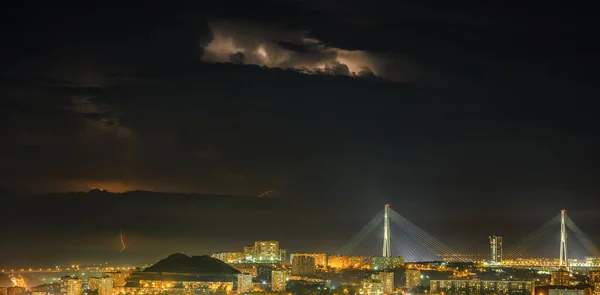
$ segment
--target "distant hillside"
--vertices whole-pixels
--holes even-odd
[[[213,274],[236,274],[240,273],[239,271],[220,260],[206,255],[200,256],[194,256],[190,257],[184,254],[178,253],[177,254],[173,254],[151,266],[145,269],[144,272],[159,272],[182,273]]]

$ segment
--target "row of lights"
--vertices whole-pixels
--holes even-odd
[[[44,268],[35,269],[31,268],[27,269],[21,268],[23,269],[16,269],[18,270],[12,269],[8,270],[4,269],[1,269],[0,272],[13,272],[17,271],[21,272],[30,271],[28,272],[37,271],[52,271],[52,268],[42,269]],[[131,270],[136,268],[134,267],[106,267],[103,269],[118,270]],[[70,268],[66,268],[66,270],[71,270],[71,268],[73,268],[73,270],[78,270],[80,269],[79,265],[74,265]],[[61,269],[57,266],[54,271],[61,271]]]

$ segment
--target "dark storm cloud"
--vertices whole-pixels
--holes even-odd
[[[281,212],[288,228],[300,228],[310,221],[313,228],[329,228],[349,235],[386,201],[443,240],[475,245],[492,232],[510,231],[501,220],[520,219],[532,229],[564,207],[588,217],[581,226],[590,228],[597,223],[600,167],[598,131],[594,104],[597,91],[576,78],[585,71],[556,73],[564,68],[562,58],[573,60],[567,45],[546,46],[551,38],[542,34],[525,41],[524,35],[543,29],[525,27],[520,19],[513,29],[504,21],[487,24],[486,14],[434,11],[408,4],[397,10],[390,2],[375,12],[374,4],[305,1],[291,4],[276,1],[243,8],[211,4],[198,8],[155,7],[150,9],[80,9],[66,13],[59,8],[33,12],[17,22],[24,33],[8,30],[4,37],[14,46],[3,47],[0,122],[0,186],[16,191],[35,192],[84,190],[99,187],[113,191],[144,190],[256,195],[271,189],[277,190],[281,207],[263,207]],[[163,252],[175,248],[158,242],[163,238],[174,239],[192,248],[203,243],[188,242],[204,232],[191,230],[197,225],[213,225],[212,214],[244,215],[231,227],[265,211],[257,207],[227,209],[240,200],[226,202],[224,211],[209,212],[215,203],[191,202],[185,198],[143,202],[140,195],[124,203],[92,196],[78,205],[81,225],[75,224],[73,247],[81,235],[109,237],[128,224],[141,243],[156,244]],[[71,220],[59,221],[35,232],[45,211],[41,200],[33,214],[40,221],[15,225],[45,236],[68,226]],[[110,223],[100,224],[102,210],[89,212],[97,200],[110,214]],[[322,208],[321,218],[308,221],[289,217],[309,215]],[[22,208],[19,197],[11,200],[10,208]],[[464,228],[470,229],[449,235],[447,228]],[[573,64],[566,69],[585,69],[590,65]],[[223,239],[222,233],[211,232],[207,238]],[[308,232],[299,243],[308,249]],[[199,13],[211,13],[210,23]],[[539,66],[540,59],[548,58],[548,65]],[[348,228],[334,219],[345,218]],[[522,28],[514,40],[508,35]],[[324,199],[332,203],[319,209]],[[6,228],[6,236],[18,231]],[[485,208],[494,200],[494,210]],[[306,209],[295,209],[301,202]]]
[[[286,49],[297,52],[306,52],[310,51],[310,46],[308,46],[304,44],[298,44],[291,42],[284,41],[280,41],[279,43],[278,41],[278,45],[285,49]]]
[[[580,128],[571,122],[557,122],[551,115],[536,114],[545,123],[531,124],[531,111],[536,111],[537,101],[533,97],[544,97],[551,111],[556,111],[559,104],[552,105],[555,98],[564,96],[584,102],[585,98],[572,97],[563,86],[555,85],[556,90],[526,90],[524,85],[512,83],[491,91],[456,89],[456,94],[401,88],[380,82],[371,85],[342,78],[331,79],[321,76],[312,80],[292,71],[268,70],[250,66],[249,68],[197,65],[195,61],[216,41],[235,47],[271,50],[283,58],[277,65],[284,67],[323,65],[315,73],[373,76],[373,70],[358,64],[352,70],[347,66],[354,60],[374,60],[387,66],[378,70],[407,69],[397,65],[405,62],[394,57],[383,57],[397,49],[400,53],[413,53],[408,41],[405,48],[398,40],[375,33],[378,39],[363,39],[383,28],[389,17],[367,22],[369,18],[358,16],[340,20],[336,15],[321,15],[315,23],[321,23],[329,17],[331,24],[315,27],[311,23],[299,24],[292,14],[288,25],[281,28],[264,21],[283,21],[266,17],[262,23],[247,25],[248,21],[214,21],[212,28],[200,18],[173,15],[168,9],[165,17],[156,10],[144,15],[130,25],[130,13],[100,10],[92,15],[94,22],[84,22],[82,26],[66,26],[66,35],[85,35],[82,39],[69,39],[61,35],[56,41],[45,34],[38,40],[52,44],[44,48],[50,53],[36,57],[34,64],[26,62],[13,73],[22,76],[34,69],[45,77],[22,87],[9,87],[11,95],[5,96],[22,110],[39,110],[44,115],[25,119],[13,112],[13,117],[5,118],[14,129],[4,131],[37,150],[46,150],[45,154],[63,154],[63,158],[55,157],[55,167],[70,155],[79,159],[58,174],[68,182],[59,189],[88,187],[88,182],[117,183],[117,188],[132,188],[153,183],[153,188],[220,191],[221,183],[230,178],[242,183],[239,189],[245,191],[249,185],[253,191],[271,186],[270,180],[255,181],[247,176],[264,165],[265,173],[257,178],[273,179],[273,183],[281,185],[294,181],[295,175],[284,173],[285,167],[300,167],[298,170],[308,169],[303,160],[291,161],[297,155],[313,154],[321,148],[337,147],[343,151],[353,146],[352,130],[369,130],[368,136],[357,138],[366,146],[376,143],[394,146],[396,142],[380,141],[376,134],[386,134],[392,130],[409,134],[433,133],[432,136],[446,136],[448,130],[465,130],[456,140],[471,136],[471,124],[492,128],[488,136],[493,137],[497,129],[507,138],[510,132],[493,120],[509,120],[518,131],[536,133],[528,128],[554,127]],[[234,58],[228,54],[226,60],[252,64],[252,52],[247,58],[246,53],[236,51]],[[332,12],[329,7],[303,5],[299,12],[315,9]],[[449,102],[443,112],[427,110]],[[44,154],[33,155],[29,163],[36,163]],[[578,118],[588,129],[594,129],[583,117]],[[354,116],[365,119],[364,125],[357,125]],[[389,109],[406,113],[394,115],[386,113]],[[315,111],[313,105],[324,106],[322,113]],[[21,168],[24,183],[29,170]],[[355,13],[368,14],[370,10],[356,9]],[[576,110],[563,107],[570,117]],[[397,120],[384,124],[387,115]],[[277,50],[286,50],[294,53],[291,57]],[[69,175],[80,175],[81,179],[69,180]],[[431,39],[425,34],[419,46]],[[488,110],[499,106],[500,114]],[[46,149],[44,141],[55,142]],[[154,22],[152,18],[161,15],[161,21]],[[82,33],[98,34],[94,39]],[[224,85],[236,85],[234,88],[218,88]],[[47,185],[29,189],[45,190]],[[47,171],[38,171],[43,180]],[[348,24],[344,31],[337,25]],[[344,39],[345,34],[359,33]],[[281,152],[289,148],[292,155]],[[102,168],[86,171],[96,165]],[[231,72],[241,77],[229,77]],[[286,105],[277,100],[285,98]],[[117,27],[128,27],[124,30],[116,30]],[[165,153],[173,158],[160,157]],[[202,186],[212,182],[211,188]],[[104,30],[117,32],[109,35]],[[446,127],[439,122],[450,122]]]
[[[353,159],[352,171],[364,165],[375,165],[371,171],[393,171],[393,166],[386,167],[381,161],[386,158],[416,167],[429,167],[437,160],[436,172],[428,178],[429,168],[418,174],[418,169],[403,176],[426,185],[429,178],[441,187],[430,189],[444,191],[466,188],[477,191],[489,185],[496,186],[496,173],[505,173],[513,181],[510,189],[528,185],[526,179],[534,183],[543,181],[537,173],[553,179],[562,174],[552,175],[550,167],[568,165],[551,158],[554,151],[571,160],[587,153],[581,147],[595,145],[594,141],[565,137],[578,124],[557,122],[554,115],[542,115],[559,111],[557,106],[548,105],[538,110],[535,123],[529,122],[536,105],[522,101],[520,109],[511,109],[512,100],[505,101],[489,93],[485,100],[475,95],[464,96],[447,92],[441,96],[435,91],[377,81],[373,83],[344,77],[306,76],[293,71],[263,69],[259,67],[196,64],[169,68],[164,66],[139,74],[145,79],[162,81],[157,84],[132,82],[109,85],[85,93],[80,86],[50,88],[46,85],[28,95],[41,102],[53,101],[55,109],[71,111],[64,116],[48,111],[43,118],[30,117],[26,125],[17,125],[17,142],[38,143],[47,154],[62,154],[80,159],[65,168],[57,156],[55,164],[45,159],[48,171],[58,168],[66,183],[79,182],[72,188],[86,188],[85,183],[117,183],[126,188],[137,187],[179,191],[250,192],[280,186],[297,190],[312,169],[309,163],[324,158],[331,159],[318,165],[325,177],[344,178],[343,166],[337,167],[343,158]],[[17,167],[22,156],[32,164],[42,160],[43,154],[23,154],[6,161],[6,173]],[[571,179],[591,188],[588,167],[570,167],[582,173]],[[497,159],[508,150],[514,158],[486,164],[485,159]],[[43,136],[48,131],[63,144],[47,144]],[[57,128],[68,119],[79,128]],[[419,152],[419,145],[429,146],[431,157]],[[353,185],[372,185],[372,175]],[[494,167],[487,175],[478,176],[474,171]],[[553,136],[561,136],[565,146],[550,141]],[[392,153],[395,148],[405,151],[406,157]],[[562,128],[547,134],[538,132],[557,127]],[[366,176],[362,172],[348,177],[360,179]],[[22,178],[31,173],[23,166]],[[347,68],[330,69],[347,74]],[[385,146],[384,151],[374,152],[378,145]],[[576,120],[584,125],[587,119],[583,116]],[[12,122],[20,122],[25,117],[19,116]],[[565,187],[574,187],[567,181],[563,181]],[[43,126],[43,121],[57,122]],[[479,179],[470,185],[471,177]],[[568,109],[564,108],[560,112],[567,115]],[[510,117],[510,124],[501,123]]]
[[[244,54],[244,63],[275,68],[294,69],[306,74],[316,74],[343,75],[355,77],[363,77],[359,73],[365,68],[369,68],[374,75],[390,80],[404,82],[417,80],[420,75],[418,65],[412,62],[404,56],[391,54],[376,54],[359,49],[347,50],[328,45],[322,41],[311,37],[309,31],[293,29],[270,23],[249,23],[243,20],[229,20],[211,19],[210,24],[214,38],[205,48],[205,54],[203,60],[209,62],[226,62],[231,61],[231,56],[240,52]]]
[[[503,79],[535,82],[541,87],[548,78],[552,78],[554,84],[568,81],[592,85],[596,75],[598,45],[589,38],[599,28],[594,15],[586,7],[571,3],[564,6],[551,3],[541,6],[530,4],[515,6],[511,3],[484,3],[470,1],[458,6],[438,1],[421,2],[380,0],[375,2],[352,1],[300,1],[289,3],[278,1],[259,2],[240,11],[229,8],[214,7],[214,16],[242,18],[248,21],[271,22],[275,27],[283,23],[290,30],[308,32],[310,37],[322,41],[325,45],[344,50],[359,50],[403,61],[398,65],[391,65],[383,71],[387,76],[395,74],[405,79],[414,77],[397,68],[419,69],[419,80],[439,84],[469,84],[469,86],[487,84],[491,80]]]

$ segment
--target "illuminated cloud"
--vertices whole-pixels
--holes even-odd
[[[374,54],[361,50],[347,50],[330,46],[319,40],[309,37],[309,32],[283,30],[269,26],[262,26],[214,20],[210,22],[214,38],[205,48],[203,61],[216,63],[223,62],[242,63],[277,68],[295,69],[306,74],[325,74],[355,76],[377,76],[396,81],[408,81],[415,78],[415,67],[405,62],[399,64],[396,58],[392,59]],[[392,71],[389,67],[395,67]]]

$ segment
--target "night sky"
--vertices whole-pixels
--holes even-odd
[[[343,244],[386,204],[449,245],[464,252],[485,253],[489,234],[502,234],[509,245],[555,216],[563,207],[595,243],[600,243],[600,201],[600,126],[597,121],[599,48],[595,36],[599,28],[590,8],[571,2],[524,3],[520,1],[270,1],[239,4],[223,1],[197,2],[193,5],[166,4],[147,7],[46,3],[1,9],[0,88],[0,190],[3,199],[0,253],[0,266],[51,265],[68,262],[150,262],[179,250],[194,255],[238,249],[255,239],[278,239],[290,251],[332,251]],[[168,194],[66,194],[98,188],[118,193],[137,190]],[[119,230],[125,233],[131,248],[120,253]],[[547,252],[558,257],[558,242]],[[269,189],[275,191],[262,198],[256,197]]]

